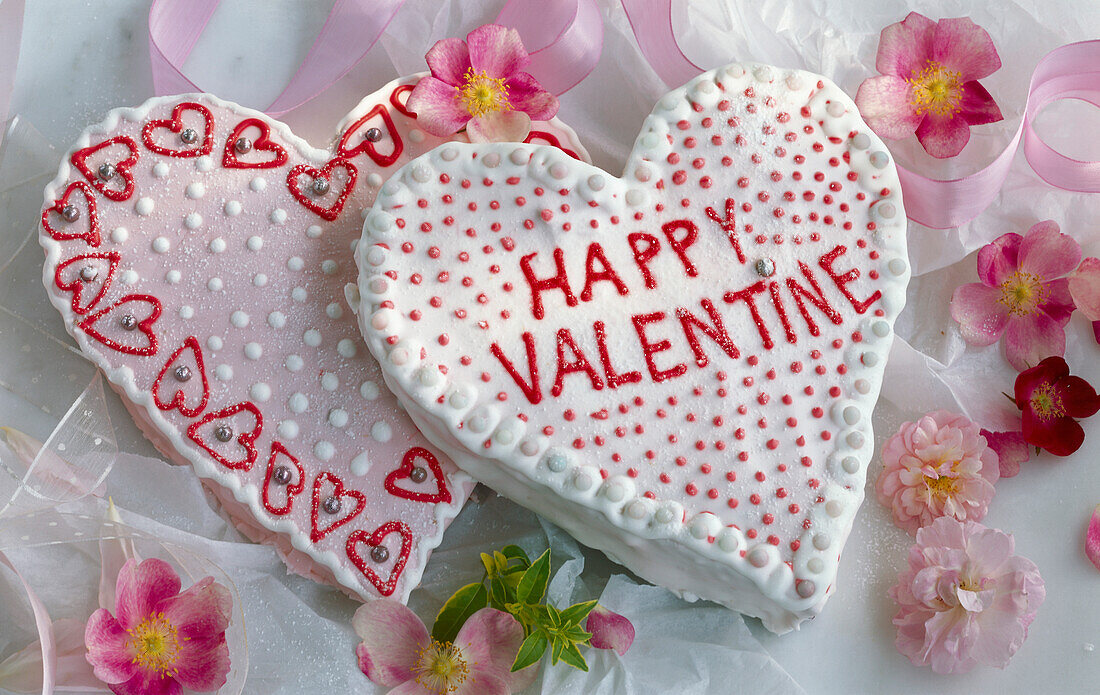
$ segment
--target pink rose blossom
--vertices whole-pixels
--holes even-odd
[[[598,604],[588,615],[584,629],[592,635],[589,641],[590,646],[600,649],[613,649],[620,655],[625,654],[632,644],[635,637],[635,628],[629,619]]]
[[[521,141],[529,134],[532,120],[549,120],[558,111],[558,99],[541,87],[536,79],[524,71],[530,60],[517,31],[497,25],[484,25],[468,33],[466,41],[450,38],[439,41],[425,54],[432,76],[421,78],[409,96],[406,107],[417,114],[418,125],[432,135],[449,136],[465,128],[472,142]]]
[[[916,422],[905,422],[896,434],[887,441],[883,449],[884,468],[878,477],[876,488],[879,502],[892,509],[895,524],[912,535],[939,517],[946,516],[962,521],[983,519],[994,493],[994,484],[999,476],[997,455],[988,445],[978,426],[963,416],[941,410],[928,414]]]
[[[952,157],[960,153],[969,140],[969,127],[1003,120],[1003,116],[992,97],[978,81],[1001,68],[1001,61],[988,33],[968,18],[943,19],[937,22],[912,11],[903,21],[886,27],[881,34],[875,67],[882,75],[865,80],[859,87],[856,97],[857,107],[873,131],[887,139],[902,139],[915,132],[920,143],[929,154],[938,158]]]
[[[1045,597],[1045,587],[1037,567],[1028,559],[1014,555],[1014,541],[1010,535],[971,521],[964,523],[942,516],[931,525],[919,530],[908,557],[908,568],[899,575],[897,584],[888,591],[900,608],[892,621],[897,628],[896,648],[916,666],[931,665],[934,672],[942,674],[967,672],[977,665],[1004,668],[1026,639],[1028,629]]]
[[[513,673],[510,668],[524,639],[524,629],[511,615],[491,608],[482,608],[465,621],[453,643],[441,643],[433,640],[423,622],[407,607],[395,601],[382,599],[369,602],[358,608],[352,620],[355,631],[363,640],[356,649],[360,668],[371,681],[382,686],[399,686],[392,692],[404,695],[510,695],[529,686],[537,674],[537,664]]]
[[[1036,224],[1023,236],[1013,233],[1003,235],[979,251],[977,262],[980,282],[962,285],[955,290],[951,303],[951,316],[959,323],[962,337],[974,346],[990,346],[1004,336],[1006,358],[1020,372],[1048,357],[1064,355],[1066,341],[1064,329],[1074,308],[1066,275],[1077,267],[1082,255],[1080,244],[1060,231],[1055,221],[1044,221]]]
[[[117,695],[178,695],[184,687],[197,692],[212,692],[224,685],[230,666],[229,652],[225,635],[230,619],[232,598],[226,589],[208,576],[181,593],[181,579],[168,563],[152,557],[139,563],[131,558],[123,566],[117,577],[115,615],[103,607],[91,615],[85,628],[86,659],[93,666],[95,675]]]

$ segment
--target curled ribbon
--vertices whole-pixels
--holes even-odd
[[[516,28],[527,46],[539,48],[532,51],[529,72],[556,95],[565,92],[590,73],[597,63],[602,47],[603,25],[595,0],[508,0],[496,22]],[[367,55],[405,0],[336,0],[320,32],[286,88],[264,111],[278,117],[316,97],[347,73]],[[154,0],[149,12],[149,36],[151,63],[155,93],[159,95],[204,91],[183,74],[183,66],[222,0]]]

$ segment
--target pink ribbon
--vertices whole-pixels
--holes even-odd
[[[3,0],[0,4],[0,145],[3,141],[5,130],[2,126],[7,121],[15,80],[20,48],[24,11],[24,0]]]
[[[528,47],[538,47],[530,53],[532,60],[529,70],[547,89],[558,94],[565,92],[590,73],[598,61],[602,47],[603,27],[599,9],[594,0],[509,0],[498,17],[497,22],[515,27]],[[366,56],[405,0],[336,0],[325,23],[302,63],[284,90],[264,111],[278,117],[317,96],[346,74]],[[149,35],[151,62],[155,93],[159,95],[204,91],[183,73],[182,68],[221,0],[154,0],[149,13]]]
[[[57,657],[52,623],[46,607],[27,581],[1,550],[0,553],[0,563],[10,569],[23,586],[28,604],[31,608],[38,633],[41,650],[43,667],[43,684],[42,695],[52,695],[55,688],[56,661]]]
[[[666,85],[674,88],[684,84],[704,70],[692,62],[684,55],[674,34],[672,20],[673,0],[620,0],[643,56]]]

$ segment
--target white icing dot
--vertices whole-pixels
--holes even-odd
[[[233,375],[233,369],[227,364],[219,364],[215,369],[215,374],[216,378],[222,381],[227,381],[232,379]]]
[[[190,199],[201,199],[205,194],[205,186],[200,182],[194,182],[187,185],[185,195]]]
[[[271,222],[277,225],[281,225],[284,224],[287,218],[287,211],[281,208],[276,208],[270,213],[269,218]]]
[[[427,135],[422,130],[418,129],[412,129],[409,133],[409,140],[415,143],[420,143],[424,141]]]
[[[247,248],[252,251],[259,251],[262,247],[264,243],[262,237],[254,235],[248,238],[246,242]]]
[[[159,179],[165,178],[169,173],[169,166],[164,162],[157,162],[152,168],[152,172],[153,176]]]
[[[350,466],[351,471],[354,475],[361,476],[365,475],[369,471],[370,465],[369,458],[366,451],[358,453],[351,461]]]
[[[280,422],[277,428],[279,435],[287,439],[293,439],[297,437],[299,432],[298,424],[293,420],[285,420]]]
[[[209,156],[202,156],[197,159],[195,165],[197,170],[201,172],[210,172],[214,167],[214,160]]]
[[[322,339],[320,332],[316,329],[307,329],[303,335],[303,342],[310,347],[316,347],[320,346]]]
[[[339,269],[339,265],[336,260],[331,259],[327,259],[322,262],[321,267],[324,274],[328,275],[332,275],[336,273]]]
[[[191,319],[194,315],[194,309],[189,305],[183,305],[179,310],[179,316],[184,319]]]
[[[267,285],[268,281],[268,277],[263,273],[257,273],[253,278],[253,282],[254,286],[259,287],[263,287]]]
[[[317,442],[316,443],[313,450],[318,459],[325,461],[329,461],[334,456],[335,450],[334,446],[330,442],[322,440]]]
[[[377,421],[371,426],[370,433],[372,438],[381,443],[385,443],[389,441],[392,436],[392,429],[388,424],[382,421]]]
[[[295,392],[288,400],[288,406],[291,411],[297,414],[301,414],[307,410],[309,405],[309,400],[307,396],[299,392]]]
[[[170,249],[170,242],[165,236],[157,236],[152,243],[152,247],[155,252],[161,254],[167,253]]]
[[[221,237],[216,237],[209,242],[209,248],[212,253],[221,253],[225,251],[227,247],[226,241]]]
[[[264,190],[267,185],[267,181],[261,176],[255,176],[250,182],[249,186],[252,191],[259,192]]]
[[[323,389],[329,391],[335,391],[339,385],[339,378],[334,372],[324,372],[321,376],[320,381]]]
[[[242,204],[236,200],[230,200],[225,203],[223,210],[227,216],[234,217],[240,215],[242,211]]]
[[[263,348],[258,342],[249,342],[244,347],[244,353],[249,359],[256,360],[260,359],[263,353]]]
[[[334,408],[328,412],[328,421],[332,426],[340,428],[346,426],[349,420],[348,414],[345,410],[338,408]]]
[[[213,351],[219,351],[223,346],[223,342],[221,338],[217,336],[210,336],[206,342],[208,348]]]
[[[306,233],[307,237],[315,239],[318,238],[322,235],[323,229],[318,225],[312,225],[307,228]]]
[[[271,398],[272,392],[270,387],[267,383],[259,382],[250,387],[250,395],[252,399],[261,402],[266,402]]]
[[[154,210],[155,206],[154,199],[147,197],[142,197],[135,203],[135,210],[138,215],[143,216],[149,216]]]
[[[139,276],[137,272],[131,269],[129,269],[120,274],[120,281],[124,284],[131,285],[139,281]]]
[[[170,270],[165,274],[166,281],[170,284],[177,284],[181,281],[182,277],[180,271],[176,270]]]
[[[327,305],[325,310],[328,317],[334,319],[338,319],[342,317],[343,313],[343,308],[340,303],[334,302]]]
[[[216,292],[222,290],[224,285],[223,281],[217,277],[213,277],[209,279],[207,284],[208,290]]]
[[[304,362],[302,358],[295,354],[290,354],[285,361],[285,366],[289,371],[294,372],[300,371],[304,367]]]
[[[250,317],[245,311],[238,310],[231,313],[230,321],[233,326],[237,328],[245,328],[249,323]]]
[[[111,239],[116,243],[122,244],[128,241],[129,233],[126,227],[115,227],[111,232]]]
[[[268,314],[268,323],[272,328],[281,329],[286,325],[286,317],[282,312],[274,311]]]
[[[384,180],[376,171],[367,176],[367,182],[369,186],[376,188],[381,186]],[[363,212],[368,212],[365,208]]]
[[[357,352],[357,348],[355,343],[353,340],[344,338],[338,342],[337,349],[338,353],[342,356],[349,359],[355,356]]]
[[[308,293],[305,288],[300,286],[292,289],[291,295],[295,301],[304,303],[308,297]]]
[[[379,387],[374,382],[368,381],[364,381],[360,387],[360,392],[362,397],[367,400],[375,400],[379,395]]]
[[[304,262],[302,258],[298,256],[293,256],[288,259],[287,264],[287,268],[292,271],[298,271],[302,270],[304,266]]]
[[[196,212],[192,212],[187,215],[184,220],[184,225],[189,229],[193,230],[199,228],[203,222],[202,216]]]

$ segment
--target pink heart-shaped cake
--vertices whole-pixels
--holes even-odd
[[[152,99],[139,108],[114,110],[105,122],[86,131],[47,190],[40,240],[47,254],[43,282],[83,353],[103,370],[147,436],[170,460],[192,464],[247,536],[274,544],[295,572],[337,585],[362,598],[389,596],[405,600],[418,582],[427,558],[474,484],[420,434],[382,382],[380,369],[361,342],[353,314],[358,302],[351,253],[360,236],[363,216],[390,170],[446,141],[420,130],[404,103],[418,75],[393,82],[360,103],[340,124],[332,149],[315,149],[263,114],[204,95]],[[583,154],[570,129],[556,122],[536,123],[530,139],[557,143]],[[349,310],[344,289],[356,299]]]
[[[430,440],[476,478],[534,510],[643,576],[686,597],[709,598],[761,619],[779,633],[818,613],[832,589],[841,550],[860,504],[873,444],[870,419],[909,275],[899,182],[891,159],[843,92],[817,74],[737,64],[708,73],[664,97],[643,128],[621,179],[548,148],[507,144],[442,146],[390,177],[365,223],[359,250],[360,326],[390,385]]]

